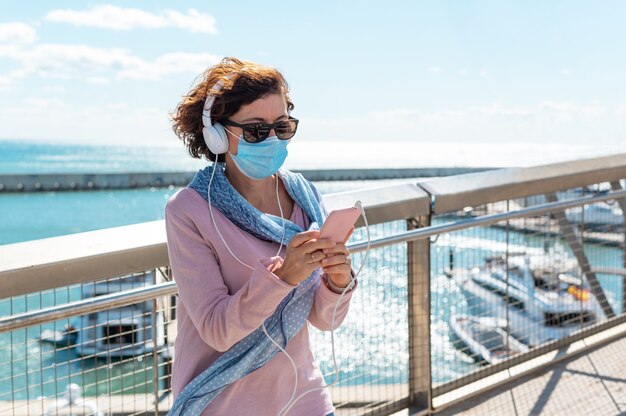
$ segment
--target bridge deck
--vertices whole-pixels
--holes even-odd
[[[435,414],[439,415],[499,415],[564,415],[568,416],[587,415],[626,415],[626,336],[581,356],[561,362],[549,370],[527,376],[484,395],[466,401],[452,408]]]

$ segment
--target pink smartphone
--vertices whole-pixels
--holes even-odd
[[[345,243],[348,239],[349,234],[353,226],[356,222],[360,215],[360,210],[356,207],[351,207],[349,208],[335,210],[330,213],[323,225],[320,231],[320,238],[326,238],[330,239],[336,243]]]

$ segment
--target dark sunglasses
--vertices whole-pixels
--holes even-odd
[[[274,130],[278,139],[285,140],[291,139],[295,135],[299,121],[299,120],[289,116],[289,119],[275,123],[254,123],[240,124],[226,119],[219,122],[225,126],[232,126],[240,128],[243,130],[243,139],[250,143],[259,143],[263,141],[268,137],[271,130]]]

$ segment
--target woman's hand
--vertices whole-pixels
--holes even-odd
[[[295,286],[307,278],[313,271],[322,266],[322,260],[326,258],[326,254],[322,250],[332,249],[337,245],[329,239],[318,239],[320,232],[316,230],[311,230],[300,233],[294,236],[286,248],[284,261],[278,269],[274,270],[274,274],[284,281]]]
[[[333,248],[323,250],[326,258],[322,260],[322,266],[325,273],[334,286],[341,288],[347,287],[351,281],[351,260],[349,256],[350,254],[345,244],[338,244]]]
[[[322,260],[322,267],[327,276],[336,287],[343,288],[347,287],[350,283],[352,279],[351,274],[351,264],[350,253],[345,244],[353,233],[355,227],[353,227],[343,244],[338,244],[332,248],[324,249],[323,251],[326,256],[326,258]]]

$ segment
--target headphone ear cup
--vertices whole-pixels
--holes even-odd
[[[205,143],[211,152],[217,155],[225,153],[228,151],[229,145],[225,129],[220,123],[216,123],[213,125],[205,126],[202,130]]]

